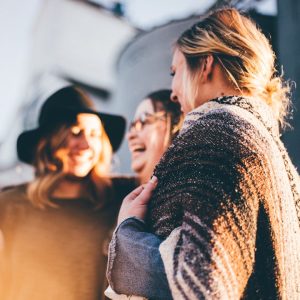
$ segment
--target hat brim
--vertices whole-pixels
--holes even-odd
[[[124,117],[118,115],[114,115],[95,111],[90,109],[84,109],[78,110],[74,109],[70,109],[74,115],[81,113],[88,113],[96,115],[99,117],[106,132],[110,141],[112,146],[113,152],[116,152],[119,148],[123,139],[125,133],[126,125],[126,121]],[[39,127],[38,128],[26,131],[20,134],[17,140],[17,151],[19,159],[24,162],[29,164],[33,163],[35,153],[37,145],[39,141],[45,133],[45,128]]]

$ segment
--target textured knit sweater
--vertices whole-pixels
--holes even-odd
[[[285,149],[280,140],[278,126],[268,106],[260,100],[237,97],[221,97],[205,104],[188,114],[180,134],[165,154],[156,169],[155,174],[158,178],[158,185],[151,200],[149,219],[153,232],[166,240],[159,247],[174,300],[175,299],[300,299],[300,257],[299,200],[300,188],[299,175],[293,166]]]
[[[104,291],[107,285],[105,274],[107,258],[107,249],[110,236],[116,221],[119,207],[122,199],[134,186],[134,180],[118,179],[113,179],[113,186],[117,191],[115,198],[102,209],[95,209],[95,205],[85,198],[63,199],[51,199],[58,207],[56,208],[48,207],[43,210],[32,206],[27,198],[24,185],[16,187],[0,193],[0,300],[97,300],[104,299]]]

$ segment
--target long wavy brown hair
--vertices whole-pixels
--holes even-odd
[[[45,208],[46,206],[57,207],[51,200],[51,195],[59,182],[61,180],[66,176],[62,171],[63,166],[62,161],[55,156],[55,154],[64,144],[70,129],[70,126],[66,125],[60,125],[57,129],[41,138],[36,149],[35,158],[33,165],[35,168],[36,178],[27,186],[27,193],[29,201],[35,206],[41,208]],[[84,180],[86,181],[87,187],[88,199],[95,203],[95,207],[102,207],[110,198],[110,191],[111,181],[108,176],[110,170],[112,155],[112,147],[108,137],[102,125],[102,133],[100,137],[102,146],[102,150],[97,163],[93,169]]]

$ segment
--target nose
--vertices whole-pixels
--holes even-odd
[[[134,128],[130,128],[126,135],[127,140],[129,141],[137,137],[137,130]]]
[[[85,134],[82,134],[78,140],[78,141],[77,145],[80,150],[85,150],[90,148],[89,142],[88,139]]]

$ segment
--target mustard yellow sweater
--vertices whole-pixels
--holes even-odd
[[[100,210],[95,210],[93,204],[84,199],[58,199],[52,200],[60,207],[56,208],[48,207],[44,210],[33,207],[27,199],[25,192],[25,186],[20,186],[0,193],[0,300],[93,300],[104,299],[104,290],[107,286],[105,275],[109,237],[115,224],[119,206],[123,196],[131,190],[132,185],[124,186],[118,192],[118,200],[113,202],[105,208]]]

